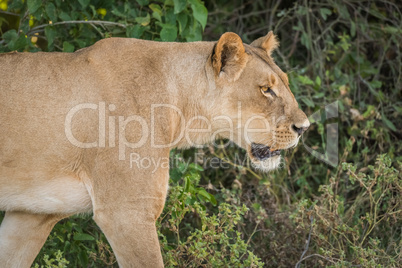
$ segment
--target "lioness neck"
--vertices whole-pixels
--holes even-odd
[[[157,112],[155,124],[165,124],[161,129],[163,134],[159,135],[160,139],[167,138],[162,143],[171,143],[173,147],[188,147],[209,142],[215,126],[208,124],[215,115],[220,114],[219,105],[219,92],[215,89],[214,74],[211,64],[211,56],[215,42],[171,43],[155,42],[132,39],[111,38],[97,43],[94,47],[99,48],[89,60],[95,60],[100,56],[99,51],[112,48],[114,52],[107,55],[113,55],[108,59],[101,58],[102,63],[108,62],[111,73],[119,73],[120,80],[112,82],[106,78],[105,82],[115,89],[117,84],[125,88],[131,88],[131,93],[124,92],[121,94],[132,94],[123,98],[135,101],[127,105],[137,105],[132,112],[137,113],[152,110],[151,106],[156,107],[153,111]],[[126,66],[118,66],[122,62],[128,62]],[[138,92],[140,90],[149,92],[144,93]],[[195,131],[184,131],[190,129]]]
[[[170,58],[171,66],[167,66],[167,73],[174,67],[175,78],[168,77],[168,85],[167,89],[171,97],[171,102],[183,113],[177,112],[172,114],[174,131],[173,140],[179,141],[175,147],[191,147],[205,144],[211,141],[211,135],[217,127],[212,122],[212,118],[221,114],[219,99],[219,92],[216,88],[215,82],[215,78],[211,63],[211,55],[214,47],[214,43],[203,42],[179,44],[180,56],[168,52]],[[177,51],[174,45],[172,49]]]
[[[211,64],[211,56],[214,44],[205,42],[198,42],[196,43],[178,44],[177,48],[172,45],[172,50],[168,55],[170,64],[166,66],[166,73],[172,74],[172,69],[174,72],[174,77],[167,77],[167,90],[170,97],[170,102],[178,109],[177,112],[172,113],[173,141],[178,141],[174,147],[191,147],[197,145],[202,145],[211,141],[211,135],[216,127],[211,123],[213,118],[220,113],[219,93],[216,89],[214,73]],[[177,50],[181,51],[179,55],[175,53]]]

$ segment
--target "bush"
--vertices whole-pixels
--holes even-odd
[[[173,187],[170,188],[168,201],[165,208],[165,212],[159,220],[159,233],[163,247],[164,264],[168,267],[175,266],[186,267],[262,267],[263,263],[250,251],[241,234],[237,229],[238,224],[243,221],[243,215],[248,211],[248,207],[221,202],[217,208],[212,207],[217,205],[215,197],[199,185],[201,166],[191,164],[186,170],[183,162],[179,162],[179,166],[171,169],[171,173],[179,176],[171,176]],[[213,211],[213,215],[208,215],[208,211]],[[213,205],[208,210],[207,205]],[[175,154],[176,158],[181,154]]]
[[[16,51],[57,51],[72,52],[78,49],[86,47],[101,39],[111,37],[132,37],[151,40],[164,41],[200,41],[202,37],[202,32],[207,20],[207,10],[199,0],[179,1],[155,1],[151,3],[147,0],[129,1],[113,1],[91,0],[66,1],[56,0],[43,2],[39,0],[15,0],[8,5],[8,10],[0,20],[0,25],[2,29],[0,52]]]

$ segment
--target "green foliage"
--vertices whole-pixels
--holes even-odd
[[[168,267],[234,267],[262,267],[263,263],[249,250],[249,245],[244,241],[241,233],[236,229],[249,209],[245,206],[238,206],[221,201],[217,208],[206,208],[208,204],[216,205],[215,197],[199,185],[201,167],[192,163],[183,174],[184,162],[178,162],[178,166],[171,169],[171,174],[182,173],[180,177],[171,176],[172,182],[169,192],[169,198],[163,214],[158,222],[159,228],[159,235],[163,246],[162,250],[165,264]],[[180,153],[176,153],[174,157],[183,159]],[[213,215],[209,215],[208,210],[214,211]]]
[[[106,265],[109,266],[116,264],[115,258],[105,237],[90,217],[83,215],[79,215],[63,220],[56,225],[35,261],[35,265],[46,268],[51,267],[102,267]],[[50,266],[54,262],[59,264],[57,265],[68,264],[67,266]],[[57,258],[60,251],[63,252],[62,258]],[[55,259],[48,259],[52,255],[57,257]]]
[[[320,195],[312,206],[307,202],[301,202],[291,217],[297,228],[304,229],[311,224],[310,233],[314,240],[314,246],[323,262],[327,263],[328,267],[350,267],[357,265],[364,267],[397,267],[400,262],[400,248],[401,234],[399,228],[402,223],[402,201],[401,197],[402,193],[401,175],[399,171],[391,166],[392,160],[386,155],[379,155],[374,166],[368,165],[366,173],[358,172],[355,165],[351,163],[344,163],[339,167],[337,176],[331,177],[328,184],[321,185],[319,189]],[[349,193],[354,192],[352,197]],[[314,219],[313,223],[309,219]]]
[[[43,258],[44,265],[40,265],[36,263],[33,267],[36,268],[64,268],[68,267],[69,262],[64,258],[62,252],[59,250],[53,254],[55,258],[49,259],[49,256],[45,254]]]
[[[357,265],[368,267],[374,263],[379,267],[397,267],[401,260],[401,232],[395,227],[401,225],[401,184],[390,184],[391,177],[401,179],[401,118],[402,93],[401,88],[402,68],[401,41],[402,5],[396,1],[299,1],[291,3],[280,1],[267,2],[258,0],[242,6],[226,1],[219,4],[215,0],[206,7],[215,14],[209,17],[208,38],[215,41],[224,30],[238,32],[244,41],[250,42],[272,29],[282,44],[274,55],[279,66],[288,72],[291,89],[303,110],[309,115],[321,110],[327,104],[338,101],[340,117],[321,122],[315,122],[303,138],[306,145],[321,152],[326,148],[326,124],[338,123],[339,167],[331,168],[310,155],[300,146],[285,154],[286,168],[265,175],[239,169],[235,166],[224,172],[205,170],[212,184],[228,187],[237,193],[237,197],[251,209],[245,220],[245,233],[251,230],[254,223],[262,219],[258,233],[253,236],[251,245],[254,253],[271,267],[293,267],[303,258],[307,258],[298,264],[304,267],[321,267],[326,266],[346,267]],[[360,181],[351,186],[351,180],[341,166],[350,161],[357,177],[362,172],[373,185],[360,186]],[[233,148],[225,150],[215,150],[214,154],[233,162]],[[338,230],[341,226],[360,231],[360,240],[352,240],[350,230]],[[289,216],[300,215],[304,209],[303,221],[296,221]],[[311,233],[311,238],[308,249],[304,254],[305,241]],[[324,220],[330,222],[335,231],[323,224]],[[374,172],[386,172],[385,176],[373,175]],[[310,215],[314,221],[310,230]],[[373,212],[377,201],[377,215]],[[376,199],[370,200],[370,191]],[[389,210],[382,207],[388,202]],[[378,200],[382,192],[385,199]],[[387,163],[387,168],[383,168],[381,163]],[[376,158],[385,153],[387,157]],[[399,203],[399,208],[391,206]],[[380,243],[371,242],[379,239]]]
[[[249,167],[246,162],[239,163],[239,149],[235,147],[195,149],[171,152],[171,158],[176,160],[170,171],[170,187],[167,203],[158,224],[163,257],[167,267],[261,267],[264,262],[266,267],[398,267],[402,260],[401,249],[402,189],[401,184],[402,150],[401,146],[402,106],[401,85],[402,71],[401,40],[402,8],[400,1],[339,1],[207,1],[205,7],[200,0],[118,1],[84,0],[74,1],[0,0],[0,51],[59,51],[72,52],[107,37],[132,37],[164,41],[192,41],[203,40],[217,40],[222,33],[229,31],[236,32],[248,43],[272,30],[278,35],[281,45],[274,55],[276,61],[289,75],[291,88],[304,111],[309,115],[338,100],[340,117],[323,122],[315,122],[303,138],[304,142],[314,150],[323,151],[326,146],[326,124],[337,123],[339,132],[339,166],[332,169],[309,154],[300,146],[285,153],[283,169],[263,175]],[[37,267],[94,267],[117,266],[116,261],[104,236],[89,216],[79,215],[58,223],[35,261]],[[225,168],[212,168],[211,159],[222,159]],[[207,161],[195,161],[194,154],[202,154]]]
[[[11,22],[7,27],[2,27],[2,39],[0,43],[0,52],[16,51],[57,51],[72,52],[77,49],[86,47],[103,38],[112,37],[132,37],[160,41],[200,41],[202,32],[206,25],[208,12],[200,0],[160,1],[150,2],[146,0],[138,1],[113,1],[91,0],[65,1],[57,0],[44,2],[40,0],[16,0],[9,4],[5,19]],[[3,23],[0,19],[0,27]]]

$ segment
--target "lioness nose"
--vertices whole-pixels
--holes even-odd
[[[293,124],[292,127],[293,130],[300,135],[306,131],[310,125],[310,123],[308,119],[307,119],[301,124]]]

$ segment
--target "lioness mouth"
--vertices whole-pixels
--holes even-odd
[[[261,144],[252,143],[251,146],[251,154],[256,158],[259,160],[265,160],[271,157],[280,155],[281,151],[282,150],[277,150],[271,151],[269,146],[268,146]]]

